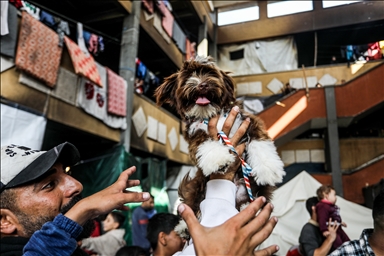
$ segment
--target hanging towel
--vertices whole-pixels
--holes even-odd
[[[8,21],[8,16],[9,2],[7,1],[1,1],[1,11],[0,15],[1,21],[0,27],[1,25],[1,36],[3,36],[9,34]]]
[[[1,36],[0,45],[0,50],[1,54],[13,58],[15,57],[15,52],[17,40],[17,37],[19,30],[18,26],[17,9],[14,5],[9,5],[8,8],[7,20],[8,24],[8,29],[9,33]]]
[[[45,82],[48,86],[53,87],[56,83],[62,52],[62,48],[58,46],[59,38],[57,34],[45,25],[35,19],[29,14],[23,11],[18,44],[15,63],[16,67]]]
[[[104,89],[99,87],[94,83],[83,77],[80,80],[79,92],[77,98],[78,105],[82,107],[86,112],[99,119],[103,120],[105,115],[106,101],[106,93]]]
[[[70,35],[70,32],[68,22],[60,20],[58,24],[57,25],[56,32],[58,33],[59,37],[59,46],[62,47],[63,47],[64,40],[64,36],[66,35]]]
[[[144,8],[148,13],[153,14],[154,10],[154,5],[153,0],[142,0],[142,1]]]
[[[107,114],[106,97],[106,88],[100,88],[90,81],[83,77],[78,80],[80,80],[79,91],[78,89],[77,100],[78,105],[82,108],[89,114],[99,119],[109,126],[115,128],[126,129],[127,125],[126,122],[126,118],[113,116]],[[106,69],[100,65],[97,67]]]
[[[113,114],[119,116],[126,116],[126,102],[127,84],[125,80],[120,76],[118,75],[108,68],[107,67],[108,81],[108,113]]]
[[[83,34],[83,27],[82,23],[77,22],[77,42],[79,47],[86,56],[90,55],[89,54],[89,53],[86,46],[85,41]]]
[[[166,32],[170,37],[172,37],[172,33],[173,29],[174,18],[172,14],[168,8],[167,8],[163,2],[160,2],[160,7],[164,15],[162,18],[162,26]]]
[[[174,22],[173,27],[173,38],[176,44],[183,54],[184,53],[186,52],[186,36],[183,31],[180,27],[177,22]]]
[[[65,42],[72,60],[72,61],[75,71],[76,74],[79,74],[87,78],[93,82],[100,87],[104,86],[103,85],[95,62],[92,56],[91,55],[87,56],[86,56],[76,43],[75,43],[70,39],[66,36],[65,37]]]

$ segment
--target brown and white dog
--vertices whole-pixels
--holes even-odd
[[[196,175],[192,178],[187,174],[179,186],[179,195],[184,203],[188,204],[198,215],[200,202],[204,199],[206,184],[211,173],[224,172],[238,157],[231,152],[228,146],[211,139],[207,133],[207,123],[210,118],[217,115],[221,115],[217,127],[220,132],[227,115],[233,106],[237,105],[234,93],[235,85],[234,81],[228,74],[217,67],[211,57],[198,57],[185,62],[179,71],[166,78],[164,82],[155,90],[156,101],[159,106],[165,103],[175,107],[181,117],[187,123],[183,136],[189,144],[189,152],[192,160],[198,168]],[[245,159],[252,169],[250,180],[253,197],[264,196],[270,200],[276,183],[282,182],[282,178],[285,174],[282,162],[277,153],[273,142],[269,137],[261,120],[257,116],[245,113],[241,110],[234,125],[228,137],[232,136],[246,117],[250,117],[251,121],[244,140],[246,144]],[[249,200],[242,177],[241,166],[236,173],[235,183],[238,187],[236,203],[237,210]]]

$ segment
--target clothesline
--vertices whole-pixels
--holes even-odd
[[[38,7],[48,12],[65,20],[71,23],[76,27],[76,24],[79,22],[64,15],[50,9],[32,0],[28,0],[28,2],[29,2],[37,7]],[[120,40],[116,38],[110,36],[102,32],[96,30],[88,26],[83,24],[83,28],[98,35],[103,36],[104,40],[107,39],[113,42],[120,44]]]

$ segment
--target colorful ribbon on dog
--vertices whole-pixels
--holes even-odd
[[[220,131],[217,135],[221,143],[225,143],[230,149],[233,152],[238,156],[241,161],[242,166],[242,170],[245,183],[248,194],[251,202],[255,201],[254,200],[254,197],[253,197],[249,179],[249,176],[251,176],[251,173],[252,169],[237,152],[233,146],[231,142],[228,138],[224,132]]]

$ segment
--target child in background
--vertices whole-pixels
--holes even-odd
[[[113,211],[107,215],[106,219],[102,222],[103,226],[104,234],[100,236],[87,238],[79,242],[79,246],[83,249],[91,250],[101,256],[108,256],[115,255],[118,250],[122,247],[126,245],[124,238],[125,233],[125,229],[121,228],[125,220],[125,216],[119,212]]]
[[[317,217],[319,225],[320,230],[325,238],[329,235],[328,226],[328,222],[330,218],[331,218],[335,225],[341,225],[337,230],[337,236],[333,244],[331,251],[335,250],[345,242],[350,240],[346,233],[343,231],[342,227],[348,227],[342,220],[340,214],[340,208],[335,204],[337,199],[335,190],[332,186],[328,185],[323,185],[317,190],[317,194],[319,201],[316,206]]]

